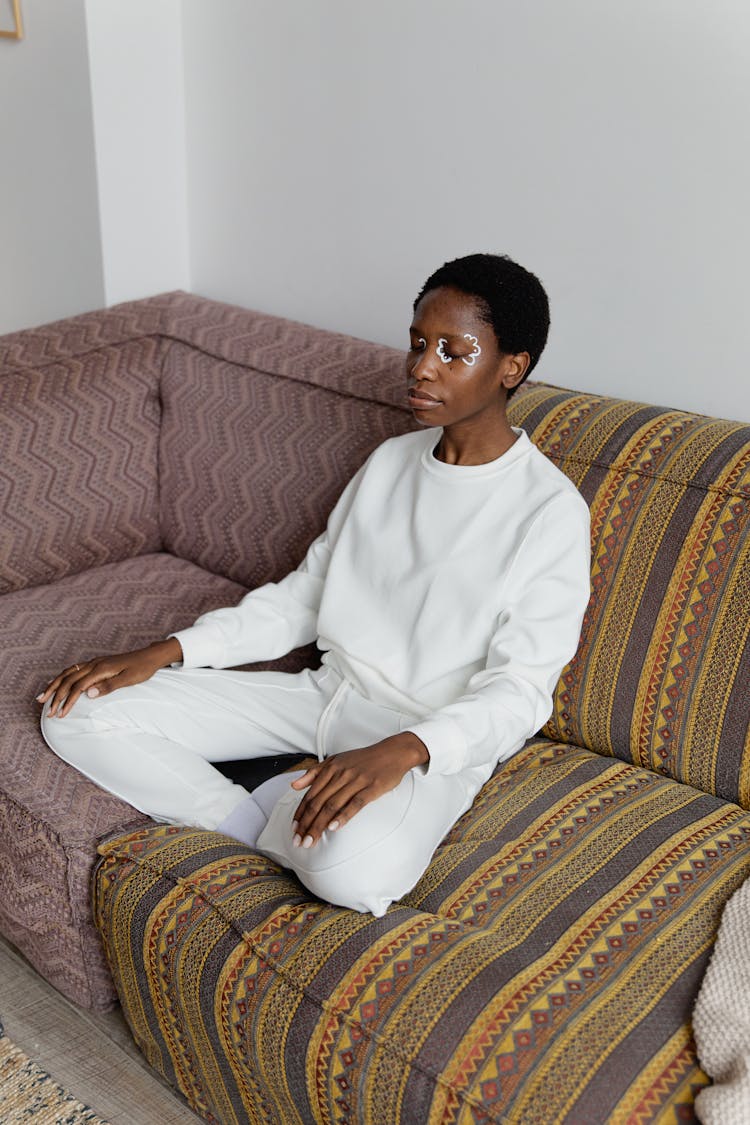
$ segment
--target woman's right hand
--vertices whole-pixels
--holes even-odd
[[[37,698],[37,702],[44,703],[51,699],[48,716],[62,718],[69,712],[84,691],[90,698],[107,694],[120,687],[133,685],[149,679],[159,669],[182,660],[182,651],[178,639],[171,637],[138,650],[97,658],[69,667],[54,678]]]

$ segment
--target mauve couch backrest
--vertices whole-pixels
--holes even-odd
[[[553,716],[545,731],[550,737],[633,762],[750,808],[750,426],[633,402],[577,393],[537,384],[510,401],[511,421],[524,427],[534,442],[579,486],[592,511],[592,595],[576,657],[558,682]]]
[[[162,377],[163,416],[160,447],[160,495],[164,548],[249,587],[280,578],[299,563],[311,541],[325,526],[326,518],[347,481],[375,447],[390,436],[415,427],[405,405],[404,353],[282,319],[187,296],[170,313],[168,330],[172,338]]]
[[[157,460],[160,417],[159,376],[166,343],[161,331],[164,310],[172,298],[164,297],[85,315],[0,337],[0,593],[41,584],[112,561],[160,548]]]

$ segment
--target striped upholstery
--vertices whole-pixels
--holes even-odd
[[[499,770],[448,837],[418,887],[380,920],[318,903],[272,862],[219,835],[169,827],[140,830],[103,846],[94,909],[127,1018],[145,1055],[208,1122],[280,1125],[339,1122],[373,1125],[488,1122],[541,1123],[691,1121],[693,1096],[708,1081],[696,1062],[689,1021],[692,1002],[713,941],[722,906],[750,869],[750,816],[730,804],[636,766],[563,744],[539,739]]]
[[[750,475],[750,426],[537,385],[511,400],[512,419],[571,477],[591,506],[593,551],[592,596],[577,656],[558,684],[553,717],[546,729],[548,736],[630,761],[747,807],[750,803]]]

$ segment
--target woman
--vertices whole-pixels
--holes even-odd
[[[205,614],[191,627],[138,651],[78,663],[57,676],[41,695],[43,733],[52,750],[104,787],[160,821],[198,825],[230,834],[290,868],[312,892],[331,902],[380,915],[418,881],[440,840],[466,809],[499,761],[511,756],[548,719],[556,678],[575,650],[589,591],[588,507],[571,483],[507,419],[506,402],[532,370],[546,342],[549,320],[547,297],[537,278],[507,258],[479,253],[447,263],[429,278],[415,302],[406,367],[408,403],[421,429],[383,442],[353,477],[297,571],[249,593],[237,606]],[[224,777],[210,762],[281,754],[314,754],[301,770],[273,777],[251,793]],[[297,673],[217,671],[276,656],[315,639],[323,652],[322,668]]]

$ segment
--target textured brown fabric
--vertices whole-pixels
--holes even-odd
[[[26,367],[41,369],[49,364],[70,358],[81,358],[91,352],[162,332],[166,319],[178,307],[195,308],[196,298],[178,291],[143,300],[124,303],[109,309],[99,310],[32,328],[0,336],[0,378],[10,370]]]
[[[411,423],[411,413],[407,411],[405,361],[403,351],[297,322],[185,294],[171,294],[164,318],[164,330],[166,334],[218,359],[313,386],[327,387],[339,394],[357,397],[402,409]]]
[[[300,561],[310,543],[321,530],[344,485],[369,454],[385,438],[410,428],[409,416],[403,411],[324,388],[297,378],[273,375],[252,367],[225,362],[183,344],[172,345],[161,383],[164,414],[160,442],[162,528],[165,548],[204,567],[252,587],[281,578]],[[305,376],[318,370],[331,380],[330,364],[335,370],[346,366],[346,344],[336,347],[323,332],[314,334],[314,345],[309,340],[312,330],[305,337]],[[271,365],[280,341],[290,336],[287,322],[260,322],[251,338],[259,360]],[[391,371],[379,384],[383,394],[404,380],[400,371]],[[250,345],[241,334],[245,352]]]
[[[0,446],[3,452],[0,479],[0,593],[46,582],[112,561],[159,549],[157,457],[160,416],[158,378],[164,343],[153,336],[109,346],[42,367],[8,370],[0,376]]]
[[[114,829],[145,818],[122,801],[101,790],[46,748],[39,731],[40,708],[34,698],[53,675],[73,661],[142,645],[191,623],[200,612],[239,600],[245,589],[169,555],[156,554],[106,565],[46,586],[35,587],[2,596],[0,607],[0,928],[48,979],[64,993],[85,1006],[105,1007],[115,999],[91,919],[89,883],[97,839]]]

